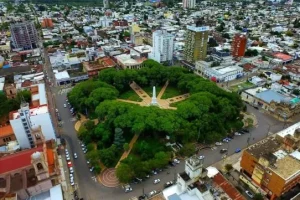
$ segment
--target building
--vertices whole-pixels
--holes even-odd
[[[155,30],[157,31],[153,32],[153,49],[151,55],[151,59],[155,60],[158,62],[169,62],[173,60],[174,42],[174,36],[166,31],[167,30]]]
[[[116,66],[115,62],[110,58],[108,57],[102,57],[104,58],[99,58],[92,62],[83,62],[83,71],[88,73],[89,78],[92,77],[98,76],[99,72],[104,69],[112,68]]]
[[[129,54],[123,54],[115,56],[116,61],[117,59],[117,64],[124,69],[139,69],[143,67],[143,62],[148,59],[141,57],[137,56],[139,55]]]
[[[34,143],[33,148],[20,151],[10,152],[6,153],[0,152],[0,199],[10,196],[17,195],[18,200],[32,199],[30,197],[40,194],[49,190],[60,183],[60,171],[56,149],[55,141],[51,140],[46,142],[41,131],[40,126],[32,130],[32,136]],[[58,200],[61,199],[61,191],[54,191],[60,196],[56,196]]]
[[[103,8],[109,8],[109,0],[103,0]]]
[[[186,9],[191,8],[195,8],[196,4],[196,0],[183,0],[182,3],[183,8]]]
[[[48,107],[47,105],[42,105],[37,107],[29,108],[29,104],[27,103],[21,103],[21,107],[18,111],[12,112],[10,114],[10,123],[14,132],[16,137],[19,144],[22,149],[32,148],[34,145],[34,141],[32,137],[32,131],[35,127],[40,126],[46,141],[49,140],[56,140],[56,137],[51,119]]]
[[[273,200],[278,198],[286,193],[298,184],[300,180],[300,152],[297,150],[285,149],[280,141],[273,137],[269,137],[247,148],[243,153],[240,164],[242,174],[240,178],[244,182],[249,185],[250,188],[255,191],[266,195],[269,199]],[[290,130],[286,130],[283,132],[290,132]],[[297,136],[299,139],[299,134]]]
[[[11,36],[13,43],[14,48],[20,48],[24,50],[36,48],[38,47],[38,38],[37,31],[34,25],[34,23],[30,22],[23,22],[21,23],[11,24],[10,28],[11,34]]]
[[[6,126],[1,126],[0,129],[0,146],[3,146],[7,144],[8,142],[16,140],[16,137],[15,136],[11,125],[4,125]]]
[[[209,27],[207,26],[203,27],[187,26],[186,39],[185,47],[184,52],[184,59],[190,63],[194,63],[199,60],[204,60],[206,57],[207,53],[207,49],[208,35]]]
[[[247,43],[247,39],[246,35],[242,34],[235,34],[235,37],[234,35],[232,43],[231,52],[233,57],[243,57],[245,53]]]
[[[140,26],[139,28],[138,24],[131,24],[133,25],[129,26],[129,30],[131,43],[134,43],[134,37],[135,35],[140,33]]]
[[[53,28],[54,26],[51,18],[43,18],[41,24],[42,28]]]
[[[217,82],[227,82],[233,80],[234,80],[243,76],[243,68],[235,65],[228,65],[212,67],[211,66],[210,64],[204,61],[197,61],[196,64],[195,68],[197,73],[198,74],[202,76]]]

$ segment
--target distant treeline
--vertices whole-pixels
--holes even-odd
[[[103,0],[26,0],[23,2],[38,3],[55,4],[102,4],[103,2]]]

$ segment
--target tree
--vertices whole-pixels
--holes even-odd
[[[287,30],[285,34],[290,37],[291,37],[295,34],[290,30],[288,30],[288,32]]]
[[[230,37],[228,33],[223,33],[222,36],[223,38],[230,39]]]
[[[187,157],[189,157],[195,154],[196,152],[196,147],[195,143],[188,143],[186,144],[180,149],[178,153],[182,156]]]
[[[116,163],[118,159],[119,158],[115,155],[118,155],[118,150],[116,146],[116,145],[113,144],[112,146],[106,149],[100,150],[99,154],[100,159],[105,166],[108,167],[113,167]]]
[[[114,143],[116,146],[116,147],[120,149],[121,147],[122,149],[122,147],[125,142],[125,140],[123,136],[123,132],[122,129],[118,128],[115,128]]]
[[[120,163],[116,170],[116,175],[118,179],[121,183],[129,183],[134,177],[134,176],[133,172],[131,168],[128,164]]]
[[[262,194],[258,193],[256,193],[253,198],[255,200],[264,200],[264,198]]]
[[[95,165],[94,168],[94,173],[97,175],[101,173],[101,168],[99,164],[97,165]]]
[[[225,167],[226,171],[228,172],[232,170],[233,168],[234,167],[230,164],[226,164]]]
[[[124,143],[123,147],[124,151],[126,151],[127,152],[130,148],[128,143]]]
[[[154,158],[153,161],[155,164],[155,168],[162,168],[166,166],[170,160],[170,154],[166,154],[168,153],[161,151],[157,153],[156,153]]]

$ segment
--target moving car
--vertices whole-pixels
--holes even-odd
[[[173,185],[173,181],[170,181],[164,184],[165,189],[166,188],[167,188]]]
[[[68,105],[64,104],[64,108],[68,107],[66,106]]]
[[[245,192],[250,198],[254,198],[254,196],[250,191],[246,190]]]
[[[74,158],[77,159],[78,158],[77,153],[74,153]]]
[[[205,156],[204,155],[200,155],[199,158],[201,160],[205,158]]]
[[[237,153],[241,152],[241,149],[239,148],[238,147],[235,151],[235,153]]]
[[[153,183],[156,184],[160,183],[160,179],[155,179]]]
[[[91,167],[90,170],[90,172],[93,172],[94,168],[95,167]]]
[[[225,153],[229,150],[225,149],[222,149],[221,148],[220,153]]]
[[[156,190],[154,190],[150,192],[149,195],[150,197],[156,194],[157,193]]]

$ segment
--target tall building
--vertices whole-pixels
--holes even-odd
[[[140,28],[138,24],[131,24],[133,25],[129,26],[129,31],[130,35],[131,43],[134,43],[135,36],[134,38],[135,34],[139,34],[140,32]]]
[[[274,200],[281,197],[284,199],[291,199],[291,197],[287,198],[282,197],[289,196],[289,191],[299,184],[300,178],[300,153],[298,149],[300,142],[300,132],[299,130],[300,122],[277,133],[275,137],[270,137],[259,142],[247,148],[243,153],[240,164],[242,175],[240,179],[247,184],[250,188],[256,192],[259,192],[267,196],[270,200]]]
[[[183,0],[182,2],[183,8],[195,8],[196,2],[196,0]]]
[[[238,34],[240,33],[236,34],[235,34],[234,38],[233,38],[231,50],[232,52],[232,56],[235,57],[243,57],[245,53],[247,41],[247,39],[246,35],[242,34]]]
[[[32,137],[32,131],[35,127],[40,126],[46,141],[49,140],[56,139],[56,138],[52,122],[50,116],[49,110],[47,105],[44,105],[33,108],[30,109],[28,103],[23,103],[22,102],[21,107],[18,111],[10,113],[10,123],[12,127],[16,137],[19,144],[22,149],[31,148],[34,146],[34,141]]]
[[[10,28],[13,45],[16,48],[21,48],[24,50],[36,48],[38,47],[38,38],[37,31],[34,25],[34,23],[30,22],[23,22],[21,23],[11,24]]]
[[[208,34],[209,28],[208,26],[200,27],[191,26],[187,26],[186,40],[185,44],[184,55],[184,59],[189,62],[193,63],[199,60],[203,60],[206,58],[207,54],[207,50]]]
[[[173,60],[174,42],[174,36],[166,31],[167,30],[157,30],[153,33],[152,38],[153,36],[153,49],[150,58],[155,60],[158,62],[166,62],[171,61]]]
[[[42,28],[53,28],[53,22],[51,18],[44,18],[41,23]]]

